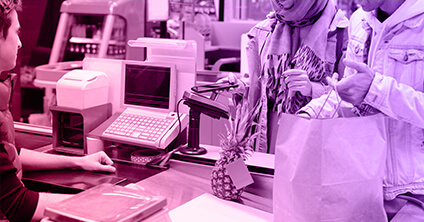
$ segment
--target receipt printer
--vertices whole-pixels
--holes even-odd
[[[63,107],[67,107],[80,109],[84,109],[108,103],[108,99],[109,81],[107,75],[104,73],[99,71],[85,70],[72,70],[61,77],[58,81],[56,86],[57,94],[57,105]]]

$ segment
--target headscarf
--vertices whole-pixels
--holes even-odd
[[[327,40],[327,35],[329,27],[335,12],[335,8],[330,0],[293,0],[293,6],[289,9],[285,9],[279,4],[279,0],[271,0],[275,13],[269,17],[275,17],[274,28],[271,39],[271,46],[268,54],[280,54],[289,53],[293,56],[299,47],[299,42],[303,42],[309,46],[320,57],[324,60],[325,49],[313,49],[314,44],[313,40],[320,41],[322,46],[326,43],[321,41]],[[299,39],[301,32],[309,32],[303,40]],[[281,48],[280,44],[288,47],[290,42],[290,50],[285,47]],[[329,1],[330,1],[329,7],[326,7]],[[328,11],[325,14],[324,11]]]
[[[288,9],[283,8],[280,4],[281,1],[277,0],[271,0],[271,4],[273,9],[277,16],[282,20],[290,22],[297,22],[314,17],[315,16],[324,9],[325,5],[327,4],[327,0],[292,0],[293,6]]]

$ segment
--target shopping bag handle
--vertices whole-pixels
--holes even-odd
[[[320,115],[324,108],[324,107],[328,101],[330,96],[331,96],[331,93],[334,92],[336,93],[337,102],[338,102],[337,106],[334,112],[331,117],[332,118],[334,118],[335,115],[338,111],[342,102],[342,101],[339,97],[337,91],[332,87],[320,109],[317,115],[317,117],[318,119]],[[343,113],[341,113],[342,117],[344,117]]]
[[[406,194],[401,194],[397,196],[397,198],[406,200],[419,206],[422,208],[424,208],[424,202],[412,196],[410,196]]]

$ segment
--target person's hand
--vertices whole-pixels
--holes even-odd
[[[288,88],[291,92],[298,91],[304,96],[312,96],[312,85],[310,81],[309,77],[306,72],[306,71],[298,69],[291,69],[282,73],[285,79],[285,82]]]
[[[107,156],[105,152],[101,151],[96,153],[95,153],[81,157],[80,158],[80,165],[81,169],[89,171],[103,171],[113,173],[116,171],[115,167],[111,166],[113,165],[113,161]]]
[[[215,83],[221,83],[228,82],[232,84],[238,84],[238,86],[234,88],[227,89],[226,91],[234,91],[238,92],[240,91],[244,91],[246,87],[246,77],[234,74],[233,72],[229,72],[226,77],[220,79]]]
[[[363,101],[370,87],[374,77],[376,73],[372,69],[365,64],[356,62],[349,60],[345,60],[343,61],[346,66],[357,70],[356,74],[348,76],[344,78],[337,83],[336,88],[338,94],[343,100],[352,104],[357,105]]]
[[[227,76],[227,77],[219,79],[217,82],[218,83],[228,82],[232,84],[237,84],[237,87],[233,87],[217,92],[219,94],[224,93],[228,93],[227,95],[229,98],[229,104],[238,104],[241,100],[246,90],[246,81],[248,81],[248,78],[243,77],[239,75],[234,74],[233,72],[229,72]]]
[[[332,89],[334,89],[335,91],[336,87],[336,86],[339,80],[338,81],[339,76],[337,72],[333,73],[333,76],[329,77],[330,76],[326,77],[326,78],[328,85],[332,87]]]

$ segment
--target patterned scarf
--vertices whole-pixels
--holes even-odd
[[[299,109],[310,101],[311,97],[306,97],[297,92],[290,95],[285,83],[281,75],[284,71],[294,68],[301,69],[306,71],[311,81],[319,82],[333,71],[330,65],[326,63],[326,54],[328,31],[333,18],[336,12],[336,8],[332,0],[311,0],[293,1],[294,6],[287,10],[284,9],[279,5],[278,0],[271,0],[275,11],[267,17],[274,22],[271,26],[272,32],[268,40],[269,44],[268,51],[264,51],[266,54],[264,64],[260,69],[259,81],[260,87],[256,87],[252,81],[251,87],[259,88],[259,96],[249,96],[249,103],[256,104],[258,101],[261,105],[261,112],[257,119],[259,135],[255,150],[267,152],[269,140],[268,136],[272,131],[272,113],[294,113]],[[250,56],[249,63],[255,59]],[[251,92],[251,88],[248,94],[256,94]]]
[[[272,1],[275,12],[275,18],[274,29],[272,33],[270,47],[267,56],[267,60],[264,69],[264,77],[266,84],[265,88],[269,89],[266,92],[268,99],[275,105],[270,106],[279,113],[283,112],[294,113],[303,106],[310,101],[311,97],[306,97],[297,92],[290,95],[281,73],[291,68],[302,69],[308,73],[310,80],[318,82],[322,80],[326,73],[325,60],[325,54],[328,31],[331,22],[335,11],[331,1],[327,0],[313,0],[293,1],[294,6],[287,10],[281,7],[277,0]]]

